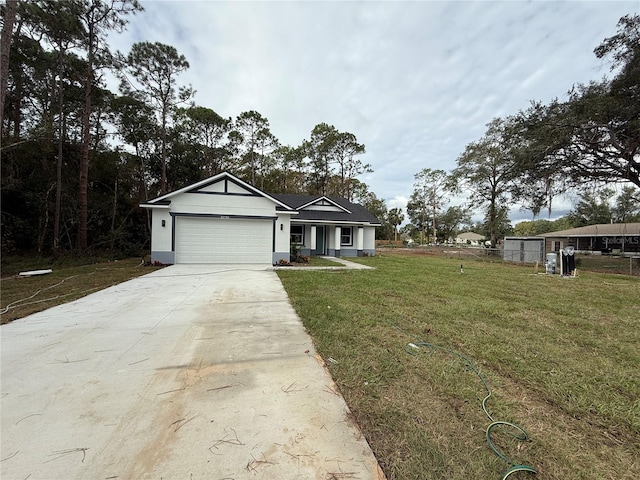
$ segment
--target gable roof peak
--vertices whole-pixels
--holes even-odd
[[[327,206],[328,205],[335,207],[347,213],[353,213],[349,209],[328,197],[324,195],[322,195],[296,208],[296,210],[302,210],[310,206],[315,205]]]
[[[184,193],[195,191],[223,180],[227,179],[247,190],[259,196],[261,196],[270,200],[286,210],[293,210],[290,206],[255,187],[245,182],[227,171],[225,171],[197,182],[186,186],[172,192],[167,193],[141,204],[143,206],[148,206],[166,203],[172,197]]]

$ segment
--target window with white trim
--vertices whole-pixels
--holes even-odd
[[[304,225],[291,225],[290,230],[290,243],[300,245],[304,244]]]
[[[351,227],[342,227],[341,230],[341,245],[344,245],[349,246],[353,245],[353,228]]]

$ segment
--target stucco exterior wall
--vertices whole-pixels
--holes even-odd
[[[375,227],[364,226],[363,231],[364,229],[363,253],[367,254],[367,255],[371,256],[375,255]]]
[[[164,251],[171,250],[171,244],[172,218],[168,209],[152,209],[152,250]],[[164,220],[164,227],[162,223]]]
[[[151,261],[166,264],[173,264],[175,260],[175,256],[172,250],[172,232],[173,224],[169,209],[156,209],[151,210]],[[164,220],[164,226],[161,224]]]
[[[152,224],[152,242],[151,247],[152,261],[171,263],[182,260],[176,257],[175,248],[179,248],[178,256],[185,254],[184,261],[210,257],[216,262],[227,254],[235,255],[239,249],[223,249],[232,246],[240,246],[246,250],[254,244],[264,257],[268,257],[270,251],[273,264],[290,259],[291,224],[304,225],[303,243],[297,247],[302,255],[323,254],[341,256],[354,256],[371,255],[375,254],[375,227],[363,226],[364,220],[354,218],[354,224],[347,220],[343,224],[329,219],[338,212],[344,216],[343,209],[324,200],[322,205],[298,206],[304,210],[328,211],[326,220],[315,220],[303,219],[306,212],[293,210],[278,210],[280,200],[262,195],[229,174],[220,175],[158,198],[142,205],[151,210]],[[345,228],[352,228],[352,237],[349,245],[341,245],[341,234]],[[224,230],[210,228],[210,222],[219,222],[230,228],[228,236]],[[220,244],[218,249],[210,250],[207,235]],[[257,227],[258,222],[270,222],[269,232]],[[189,248],[198,253],[189,258],[186,252]],[[318,232],[323,232],[323,236],[318,241]],[[296,222],[299,215],[303,218]]]
[[[169,208],[152,208],[152,230],[151,261],[172,265],[175,261],[175,253],[172,249],[175,222],[172,214],[236,216],[241,217],[271,217],[276,218],[275,204],[267,198],[255,196],[235,195],[222,195],[185,192],[172,198]],[[273,257],[274,264],[284,255],[288,261],[289,218],[283,215],[276,219],[275,236],[275,249]],[[284,225],[280,232],[280,224]],[[281,246],[286,242],[286,247]]]
[[[275,204],[267,198],[255,196],[231,195],[221,195],[186,192],[171,199],[170,211],[175,212],[187,212],[193,214],[209,214],[247,216],[276,216]]]
[[[290,233],[291,215],[285,214],[280,214],[275,223],[275,246],[273,256],[273,263],[276,264],[281,260],[288,261],[290,260]]]

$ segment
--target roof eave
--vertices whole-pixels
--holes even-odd
[[[166,204],[162,203],[158,204],[154,203],[144,202],[139,204],[140,208],[157,209],[168,209],[170,208],[170,204]]]
[[[376,227],[381,226],[381,223],[372,223],[367,221],[345,220],[333,220],[311,219],[296,219],[296,223],[313,224],[327,224],[336,225],[345,224],[354,225],[369,226]]]

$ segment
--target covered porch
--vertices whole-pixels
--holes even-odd
[[[310,223],[291,221],[291,236],[290,241],[292,248],[296,248],[301,255],[310,256],[357,257],[374,255],[375,251],[373,245],[375,233],[372,228],[370,233],[362,225],[346,224]],[[371,246],[367,249],[367,240]],[[372,238],[367,239],[367,234]]]

